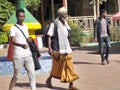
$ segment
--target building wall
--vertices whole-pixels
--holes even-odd
[[[68,12],[70,16],[90,16],[94,14],[93,9],[93,5],[88,4],[93,0],[68,0]],[[105,1],[101,6],[100,4],[100,9],[107,9],[108,13],[110,14],[114,14],[118,12],[118,0],[108,0],[105,4]]]
[[[118,0],[108,0],[107,5],[107,9],[109,14],[113,14],[118,12]]]
[[[68,1],[68,12],[70,16],[84,16],[88,15],[86,16],[93,15],[93,7],[89,5],[90,0],[71,0],[73,1],[69,0]]]
[[[67,0],[68,10],[68,15],[73,16],[93,16],[94,14],[93,9],[93,5],[89,5],[89,3],[93,0]],[[107,9],[109,15],[110,14],[114,14],[118,12],[118,0],[108,0],[107,2],[102,4],[101,6],[100,4],[100,9],[105,8]],[[43,8],[44,10],[43,9],[44,16],[44,20],[42,21],[52,20],[52,12],[53,14],[51,6],[51,0],[43,0]],[[57,11],[58,8],[62,6],[63,6],[63,4],[62,0],[53,0],[54,2],[54,10],[55,18],[58,16]]]
[[[83,4],[81,5],[83,5],[82,9],[83,7],[82,14],[84,16],[94,15],[93,14],[93,6],[89,4],[91,0],[83,0]]]
[[[51,0],[43,0],[43,4],[44,14],[44,19],[45,21],[52,20],[52,12],[53,14],[52,9]],[[58,17],[57,10],[59,8],[62,6],[63,6],[62,0],[53,0],[54,2],[54,10],[55,18]]]

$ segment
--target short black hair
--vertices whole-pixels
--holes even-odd
[[[18,16],[20,12],[23,13],[25,13],[24,9],[19,8],[19,9],[16,10],[16,18]]]
[[[100,12],[100,16],[107,11],[105,9],[101,9]]]

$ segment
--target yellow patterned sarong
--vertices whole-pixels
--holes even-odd
[[[60,81],[65,83],[74,81],[75,80],[79,78],[77,74],[75,73],[73,65],[72,56],[71,54],[62,54],[54,53],[53,57],[52,55],[53,61],[52,68],[50,76],[53,77],[60,79]]]

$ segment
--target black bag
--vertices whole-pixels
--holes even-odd
[[[48,38],[49,36],[47,34],[51,24],[50,22],[48,25],[47,24],[43,30],[43,44],[47,49],[48,47]],[[54,30],[58,29],[57,28],[57,25],[55,21],[53,22],[54,26]]]
[[[28,44],[30,48],[31,53],[32,51],[33,63],[34,61],[35,70],[37,70],[41,69],[40,63],[39,62],[38,57],[42,56],[41,55],[33,39],[31,37],[32,41],[29,43]],[[15,25],[22,33],[26,40],[27,40],[27,38],[21,29],[16,25]]]
[[[38,59],[37,54],[35,51],[34,53],[32,53],[33,60],[35,68],[35,70],[37,70],[41,69],[41,67]]]
[[[28,43],[31,51],[32,53],[36,53],[37,57],[40,57],[41,55],[33,39],[31,38],[32,41],[29,43]]]
[[[34,61],[35,70],[37,70],[41,69],[41,67],[39,62],[38,57],[42,56],[41,55],[33,39],[32,40],[29,44],[28,42],[31,52],[32,52],[33,61]]]
[[[43,29],[43,45],[48,48],[48,38],[49,36],[47,34],[51,24],[48,25],[48,26]],[[54,39],[58,39],[57,28],[58,28],[57,23],[56,21],[53,22],[54,26],[54,33],[52,38],[51,36],[51,40],[53,40],[50,42],[54,42]],[[68,30],[68,39],[71,45],[70,34],[70,30]],[[67,27],[66,26],[66,28],[67,28]],[[54,45],[55,45],[55,44],[54,43]]]
[[[48,47],[48,37],[47,33],[49,29],[50,25],[48,27],[44,28],[43,33],[43,43],[44,47]]]

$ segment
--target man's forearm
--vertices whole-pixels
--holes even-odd
[[[22,44],[15,41],[15,36],[11,36],[10,38],[11,42],[15,45],[23,48],[27,48],[28,47],[27,44]]]
[[[51,46],[51,37],[48,37],[48,48],[49,50],[52,49]]]
[[[18,43],[14,41],[12,41],[13,44],[17,46],[23,47],[23,44]]]
[[[21,47],[25,49],[29,48],[28,47],[28,45],[26,44],[22,44],[15,42],[11,42],[15,45]]]

